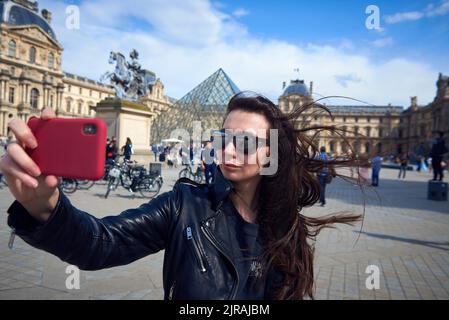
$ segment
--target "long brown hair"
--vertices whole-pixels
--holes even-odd
[[[283,275],[283,279],[274,297],[278,299],[302,299],[307,296],[313,299],[314,283],[314,241],[319,232],[324,228],[332,228],[335,223],[352,224],[362,219],[361,215],[348,213],[333,214],[321,217],[308,217],[302,214],[302,209],[318,202],[320,194],[320,185],[315,174],[325,166],[332,168],[352,165],[361,166],[365,160],[360,157],[356,157],[354,152],[343,158],[330,160],[325,162],[316,158],[318,147],[314,141],[317,133],[324,130],[331,130],[343,136],[338,129],[332,126],[328,127],[319,126],[307,127],[307,121],[297,122],[305,111],[314,106],[329,113],[325,107],[312,103],[297,107],[288,113],[283,112],[267,98],[257,94],[245,92],[233,96],[228,104],[226,115],[235,110],[239,110],[264,115],[270,124],[272,129],[278,129],[278,171],[273,175],[262,177],[259,197],[260,201],[257,221],[259,225],[265,252],[264,256],[265,270],[275,269]]]

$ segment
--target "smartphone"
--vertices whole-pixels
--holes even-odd
[[[34,149],[25,149],[28,154],[38,166],[44,175],[54,175],[58,177],[62,177],[87,180],[99,180],[104,174],[106,139],[107,130],[106,125],[101,119],[85,118],[57,118],[45,120],[35,117],[31,117],[27,123],[35,137],[37,139],[38,147]]]

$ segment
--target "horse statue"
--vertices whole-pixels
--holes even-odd
[[[109,82],[114,88],[116,93],[116,97],[120,99],[124,99],[136,101],[147,93],[156,80],[154,73],[151,72],[142,68],[138,61],[138,53],[134,48],[130,54],[131,61],[127,63],[125,56],[118,52],[110,52],[109,64],[116,62],[115,71],[113,72],[107,72],[101,77],[100,81],[104,83]]]
[[[110,51],[109,64],[116,63],[115,70],[114,72],[106,72],[100,79],[101,82],[106,83],[109,79],[110,84],[114,87],[116,93],[116,97],[122,99],[126,97],[126,92],[129,84],[131,80],[131,71],[127,68],[127,64],[125,56],[118,52]]]

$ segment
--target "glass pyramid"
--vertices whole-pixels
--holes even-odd
[[[170,134],[176,129],[184,129],[192,134],[193,121],[201,121],[201,126],[203,130],[208,129],[218,129],[221,127],[225,111],[228,103],[231,97],[240,91],[239,89],[224,71],[220,68],[183,97],[175,102],[168,110],[158,116],[153,123],[151,133],[151,143],[159,143],[163,139],[170,138]]]

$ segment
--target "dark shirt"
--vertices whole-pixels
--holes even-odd
[[[443,156],[444,154],[448,152],[448,148],[445,146],[445,142],[443,139],[439,138],[437,139],[436,139],[432,146],[431,153],[430,151],[430,156],[434,158],[439,158]]]
[[[131,156],[132,152],[132,145],[130,144],[125,144],[124,148],[123,146],[124,150],[124,156],[128,157]]]
[[[113,159],[113,148],[109,143],[106,147],[106,159]]]
[[[409,159],[408,156],[403,156],[402,158],[401,156],[400,162],[401,166],[407,166],[408,164]]]
[[[237,292],[236,299],[264,299],[264,286],[259,259],[262,253],[262,247],[258,238],[259,230],[259,226],[245,221],[240,215],[230,200],[227,205],[227,209],[224,211],[226,216],[232,255],[239,271],[239,287]]]

